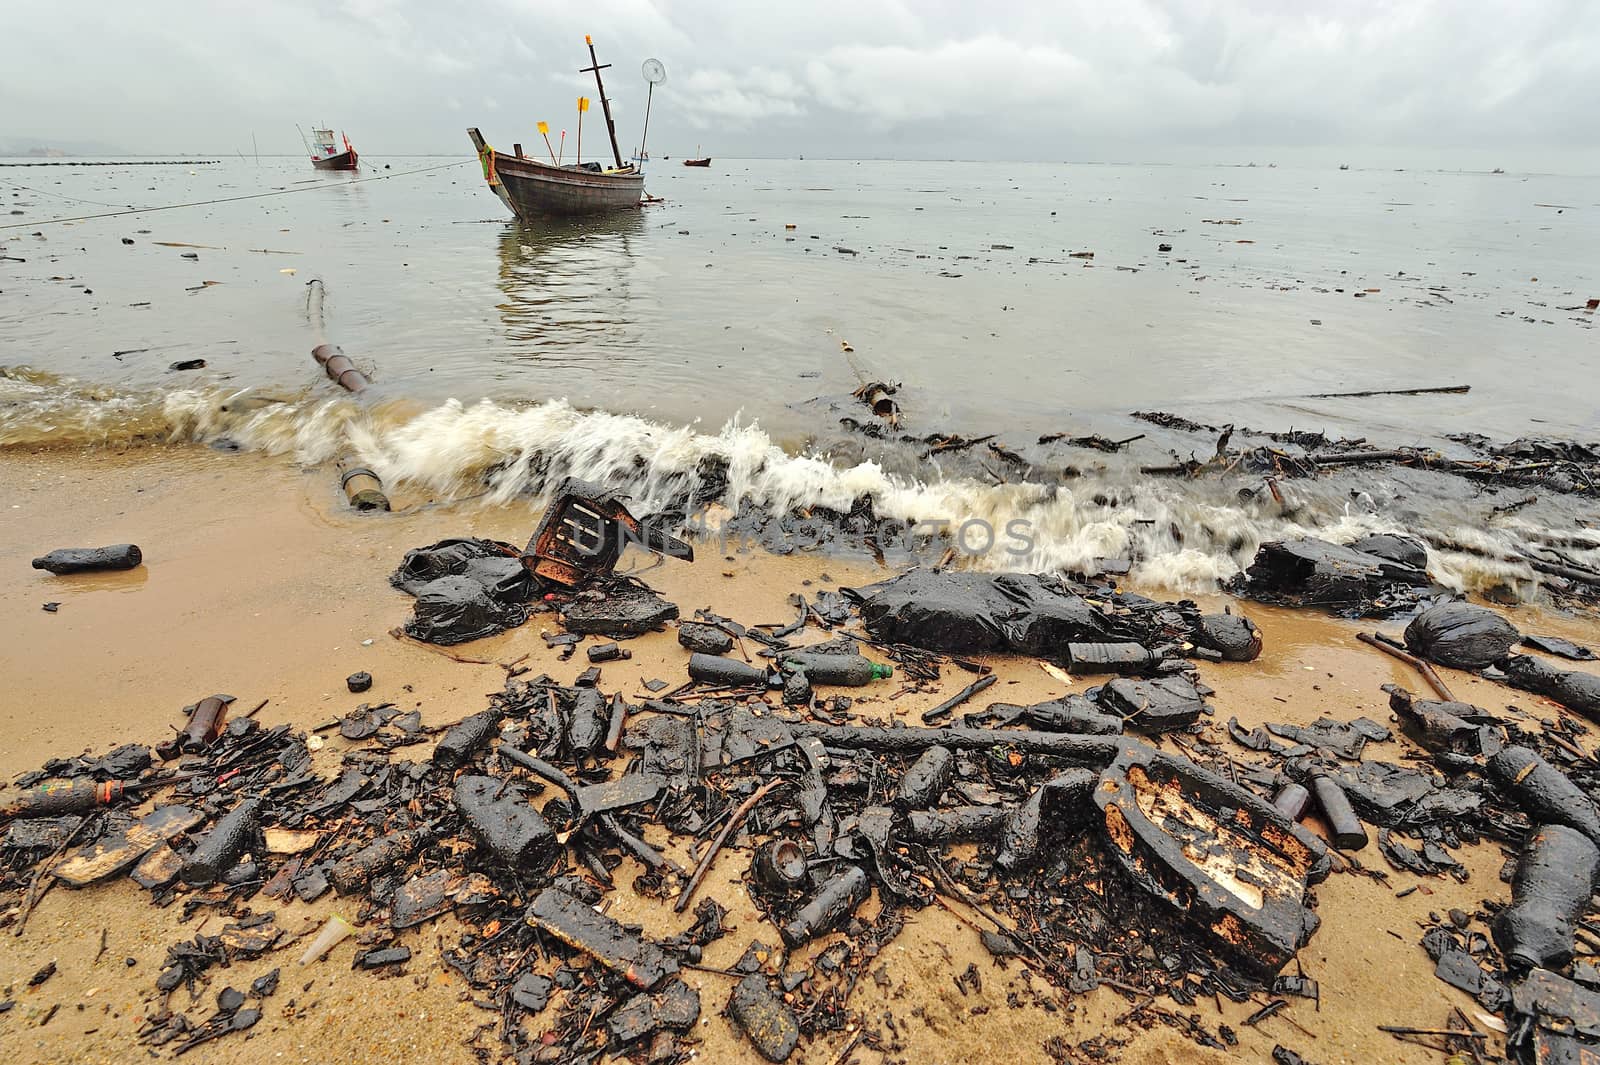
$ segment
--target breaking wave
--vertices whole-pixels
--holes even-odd
[[[448,401],[428,409],[403,400],[376,404],[200,389],[141,395],[75,388],[41,375],[12,371],[0,375],[0,446],[85,446],[153,439],[235,446],[318,465],[344,456],[372,469],[392,488],[412,488],[446,500],[538,504],[538,498],[565,475],[600,483],[626,494],[636,514],[654,512],[692,498],[734,511],[780,515],[817,508],[847,514],[865,498],[878,521],[914,527],[902,545],[938,556],[951,544],[965,544],[971,566],[1022,571],[1095,570],[1102,559],[1131,559],[1136,584],[1180,592],[1204,592],[1241,570],[1263,541],[1313,535],[1340,542],[1377,532],[1409,532],[1430,542],[1430,571],[1445,587],[1524,599],[1537,596],[1537,576],[1520,557],[1527,545],[1562,537],[1569,557],[1581,564],[1600,564],[1600,539],[1573,541],[1571,514],[1532,507],[1503,521],[1470,521],[1469,513],[1488,513],[1488,503],[1466,507],[1462,488],[1435,475],[1405,469],[1280,483],[1281,500],[1264,491],[1244,491],[1249,478],[1190,480],[1147,477],[1113,459],[1092,473],[1051,483],[1005,483],[936,467],[913,454],[885,450],[875,458],[831,458],[819,442],[787,449],[752,422],[734,420],[717,430],[660,424],[641,417],[580,409],[558,399],[524,406]]]

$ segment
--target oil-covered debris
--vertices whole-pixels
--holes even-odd
[[[1489,609],[1464,602],[1448,602],[1431,607],[1412,620],[1405,629],[1405,641],[1408,648],[1417,655],[1437,664],[1460,669],[1481,669],[1501,660],[1521,638],[1519,631],[1499,614]]]
[[[1310,937],[1317,923],[1305,906],[1307,887],[1327,876],[1329,861],[1321,846],[1310,833],[1286,819],[1262,799],[1181,759],[1132,746],[1104,774],[1093,798],[1105,816],[1105,830],[1113,850],[1137,883],[1203,928],[1242,963],[1256,972],[1276,973]]]
[[[637,582],[616,579],[606,583],[604,591],[596,589],[579,594],[562,609],[562,620],[569,632],[580,634],[601,634],[612,637],[632,637],[659,628],[679,617],[678,607]]]
[[[1204,700],[1194,684],[1180,677],[1164,677],[1151,680],[1116,679],[1099,690],[1098,701],[1105,710],[1121,718],[1125,728],[1148,733],[1157,733],[1186,728],[1196,722],[1205,710]]]
[[[801,1032],[795,1015],[781,995],[772,988],[767,977],[759,973],[751,973],[740,980],[731,993],[727,1008],[728,1016],[745,1034],[755,1049],[769,1062],[780,1063],[787,1061],[797,1047]]]
[[[1511,655],[1500,661],[1499,667],[1508,683],[1515,687],[1546,696],[1572,711],[1592,720],[1600,720],[1600,676],[1588,672],[1560,670],[1539,659],[1524,655]]]
[[[1520,641],[1522,645],[1541,652],[1574,661],[1594,661],[1599,657],[1589,648],[1559,637],[1536,635],[1524,635]]]
[[[1384,684],[1381,689],[1390,694],[1389,705],[1399,719],[1404,733],[1425,749],[1437,755],[1453,755],[1467,758],[1494,755],[1504,744],[1504,732],[1496,718],[1477,707],[1467,703],[1418,699],[1409,691],[1393,684]]]
[[[96,570],[123,570],[135,568],[141,564],[143,556],[140,547],[132,544],[121,544],[99,548],[64,548],[54,550],[32,560],[32,568],[44,570],[57,575],[65,575]]]
[[[1342,546],[1314,538],[1263,543],[1249,567],[1226,586],[1233,593],[1273,604],[1328,607],[1348,616],[1385,616],[1411,610],[1443,589],[1433,590],[1425,567],[1351,547]]]
[[[734,643],[733,635],[721,628],[713,625],[696,622],[685,622],[679,626],[677,638],[680,645],[692,652],[723,656],[733,649]]]
[[[1494,926],[1495,939],[1511,967],[1563,969],[1573,960],[1575,925],[1587,908],[1600,868],[1600,849],[1584,834],[1561,825],[1543,825],[1530,834],[1519,859],[1513,884],[1512,903],[1501,912]]]
[[[876,639],[894,643],[908,643],[933,650],[969,653],[1008,651],[1023,654],[1060,654],[1071,641],[1093,642],[1109,634],[1101,614],[1056,579],[1036,575],[990,574],[963,571],[938,573],[918,568],[876,585],[846,592],[858,600],[866,627]]]
[[[523,603],[499,599],[479,580],[465,574],[442,577],[428,583],[417,593],[412,617],[404,625],[405,634],[422,641],[447,646],[478,639],[499,633],[522,624],[527,619],[528,609]]]
[[[611,492],[570,478],[558,487],[525,552],[503,542],[473,538],[453,538],[409,551],[389,581],[415,597],[413,616],[403,625],[405,634],[417,640],[448,646],[494,635],[523,624],[533,610],[546,608],[535,600],[542,595],[554,600],[570,633],[629,637],[651,631],[678,617],[678,607],[655,594],[640,581],[611,574],[625,547],[631,543],[692,561],[692,547],[662,530],[660,522],[640,524]]]
[[[546,512],[524,552],[524,560],[534,575],[553,585],[575,588],[594,578],[609,575],[629,542],[681,559],[693,561],[692,547],[653,525],[642,525],[625,507],[618,496],[598,485],[569,477],[554,490]]]
[[[1583,1065],[1594,1060],[1600,1049],[1600,994],[1547,969],[1532,970],[1512,987],[1508,1012],[1515,1024],[1507,1036],[1507,1044],[1520,1061],[1534,1065]]]
[[[198,701],[156,754],[138,745],[46,763],[0,806],[0,922],[25,920],[37,877],[81,887],[129,875],[153,904],[218,918],[168,950],[140,1036],[168,1050],[250,1030],[266,994],[223,988],[210,1015],[172,1013],[172,993],[207,1002],[235,966],[291,949],[321,979],[421,978],[443,966],[493,1022],[464,1038],[486,1060],[688,1063],[717,1011],[760,1056],[783,1062],[848,1029],[893,1048],[849,997],[917,912],[936,904],[979,916],[974,933],[999,964],[1020,957],[1060,1005],[1087,993],[1126,995],[1141,1024],[1167,1023],[1203,1047],[1234,1046],[1234,1032],[1187,1009],[1202,999],[1266,1002],[1254,1023],[1320,994],[1325,976],[1292,967],[1317,930],[1316,887],[1331,870],[1467,879],[1453,850],[1488,838],[1519,854],[1509,905],[1429,927],[1423,939],[1438,974],[1517,1026],[1516,991],[1527,972],[1567,971],[1584,940],[1587,891],[1600,865],[1600,774],[1573,744],[1570,719],[1539,723],[1385,687],[1398,726],[1320,706],[1290,722],[1218,721],[1201,678],[1248,666],[1262,651],[1262,631],[1245,616],[1137,596],[1093,579],[917,571],[848,594],[806,593],[776,622],[749,625],[701,611],[676,627],[682,665],[644,695],[592,667],[570,684],[508,664],[505,687],[435,728],[395,704],[362,705],[306,735],[229,712],[231,696]],[[613,662],[610,641],[674,622],[679,610],[635,578],[579,565],[576,540],[528,560],[496,541],[458,539],[409,553],[393,580],[422,599],[443,582],[466,582],[491,602],[556,611],[566,631],[545,642]],[[1382,611],[1432,595],[1416,543],[1373,537],[1354,548],[1296,548],[1311,601]],[[978,699],[1005,678],[967,656],[996,652],[1043,658],[1062,694],[1027,705]],[[717,894],[730,876],[761,916],[757,927],[735,927]],[[1569,691],[1518,660],[1504,646],[1491,659],[1509,682]],[[706,965],[705,949],[734,932],[743,956],[729,968]],[[552,557],[578,579],[568,586],[535,571]],[[975,969],[955,981],[964,996],[989,977]]]

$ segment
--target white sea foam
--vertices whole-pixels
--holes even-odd
[[[1283,485],[1283,504],[1264,492],[1245,499],[1234,494],[1239,484],[1146,477],[1115,471],[1054,485],[1031,483],[997,484],[942,474],[925,464],[926,478],[888,471],[876,462],[842,463],[785,451],[753,422],[734,420],[718,429],[663,425],[637,416],[582,410],[560,400],[521,406],[450,401],[425,409],[404,401],[367,406],[345,397],[319,401],[207,390],[181,390],[155,397],[63,391],[54,382],[0,375],[0,443],[96,442],[147,435],[156,425],[172,440],[237,445],[315,465],[348,455],[393,486],[418,488],[437,498],[507,504],[526,498],[532,511],[547,488],[568,475],[622,490],[640,514],[663,508],[699,488],[703,466],[716,465],[727,480],[718,502],[733,512],[750,506],[776,515],[814,506],[844,512],[867,496],[879,521],[915,524],[908,541],[937,557],[950,543],[965,543],[971,566],[1022,571],[1083,570],[1108,557],[1136,559],[1135,579],[1141,584],[1181,592],[1207,591],[1242,569],[1263,541],[1313,535],[1341,543],[1377,532],[1412,532],[1430,540],[1430,568],[1438,582],[1457,590],[1535,594],[1534,573],[1515,555],[1527,541],[1554,533],[1521,516],[1490,527],[1443,503],[1426,509],[1391,484],[1374,483],[1358,502],[1318,481]],[[1567,554],[1581,564],[1600,564],[1600,546],[1577,546]]]

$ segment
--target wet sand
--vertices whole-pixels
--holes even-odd
[[[563,663],[538,635],[559,625],[542,614],[518,630],[441,653],[388,635],[410,612],[409,600],[385,581],[405,549],[457,534],[524,542],[538,517],[534,507],[429,506],[427,499],[396,499],[406,512],[377,517],[349,512],[329,470],[302,471],[280,460],[184,447],[126,452],[5,454],[0,464],[0,776],[7,780],[51,757],[160,739],[186,704],[213,692],[234,693],[245,710],[267,699],[259,720],[308,728],[365,702],[392,701],[437,725],[480,710],[513,659],[565,681],[588,665],[580,656]],[[1261,1003],[1169,1007],[1207,1025],[1230,1024],[1242,1042],[1233,1054],[1205,1051],[1163,1025],[1147,1032],[1119,1021],[1132,1004],[1111,989],[1063,999],[1019,962],[992,960],[969,925],[938,907],[919,912],[881,956],[885,980],[862,980],[849,1001],[888,1049],[858,1045],[849,1058],[859,1062],[1052,1061],[1044,1043],[1058,1036],[1073,1045],[1105,1031],[1129,1041],[1117,1059],[1127,1063],[1265,1061],[1279,1043],[1315,1062],[1438,1062],[1440,1053],[1376,1032],[1378,1023],[1441,1028],[1455,1005],[1477,1020],[1477,1005],[1437,980],[1418,940],[1426,914],[1460,906],[1484,929],[1481,899],[1507,899],[1498,845],[1459,850],[1472,878],[1465,885],[1390,871],[1373,845],[1358,857],[1388,880],[1339,873],[1315,890],[1322,927],[1298,960],[1322,985],[1321,1007],[1302,999],[1252,1029],[1241,1024]],[[153,983],[167,945],[221,927],[215,914],[183,923],[180,905],[157,911],[133,883],[120,882],[76,893],[58,886],[0,952],[0,993],[17,1004],[0,1018],[0,1040],[14,1061],[136,1061],[148,1055],[132,1038],[140,1018],[158,1002]],[[399,977],[350,972],[351,943],[342,944],[324,964],[301,970],[293,946],[236,969],[215,970],[196,1004],[180,989],[170,1004],[196,1018],[209,1015],[214,994],[281,965],[284,983],[249,1037],[231,1036],[186,1054],[188,1061],[476,1061],[466,1042],[495,1016],[475,1007],[438,955],[456,933],[448,919],[406,935],[415,956]],[[1267,650],[1256,664],[1202,666],[1219,727],[1233,715],[1243,724],[1388,715],[1382,682],[1424,690],[1409,668],[1352,640],[1359,626],[1314,614],[1244,606],[1264,631]],[[789,620],[791,592],[884,577],[868,559],[702,554],[695,564],[624,559],[689,616],[700,605],[749,623]],[[707,948],[704,965],[728,967],[752,938],[777,942],[739,883],[749,856],[729,850],[700,891],[728,906],[735,931]],[[127,542],[141,544],[147,563],[131,573],[56,578],[28,568],[28,559],[53,547]],[[633,660],[605,665],[601,688],[639,695],[645,678],[681,679],[685,654],[668,632],[628,642]],[[730,979],[695,970],[685,975],[702,993],[702,1020],[694,1029],[705,1061],[756,1062],[757,1056],[720,1015]],[[985,698],[1025,703],[1062,694],[1063,685],[1031,660],[994,657],[1001,680]],[[688,925],[664,904],[633,896],[626,865],[608,902],[614,915],[665,935]],[[855,704],[863,716],[911,716],[966,683],[960,671],[946,671],[941,694],[890,698],[899,685],[877,685]],[[1459,699],[1550,716],[1540,699],[1444,670]],[[1512,617],[1526,630],[1600,642],[1600,623],[1521,610]],[[286,904],[277,922],[292,933],[317,927],[335,904]],[[849,1032],[804,1044],[794,1060],[834,1065]],[[983,990],[963,995],[951,978],[974,962]],[[371,692],[350,696],[343,678],[362,669],[376,678]],[[1411,748],[1402,741],[1369,747],[1370,756],[1399,761]],[[325,772],[347,746],[335,736],[317,758]],[[59,972],[35,990],[26,979],[51,960]],[[651,835],[683,861],[685,847]]]

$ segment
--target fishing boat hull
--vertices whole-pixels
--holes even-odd
[[[712,160],[708,157],[701,159],[687,159],[683,161],[683,165],[687,167],[709,167]]]
[[[356,150],[352,149],[336,155],[320,158],[312,158],[313,167],[320,170],[351,171],[358,169],[358,156]]]
[[[639,207],[644,191],[644,176],[639,172],[607,173],[565,168],[494,150],[488,146],[477,129],[467,131],[484,165],[486,182],[506,206],[523,222],[542,218],[589,215]]]

